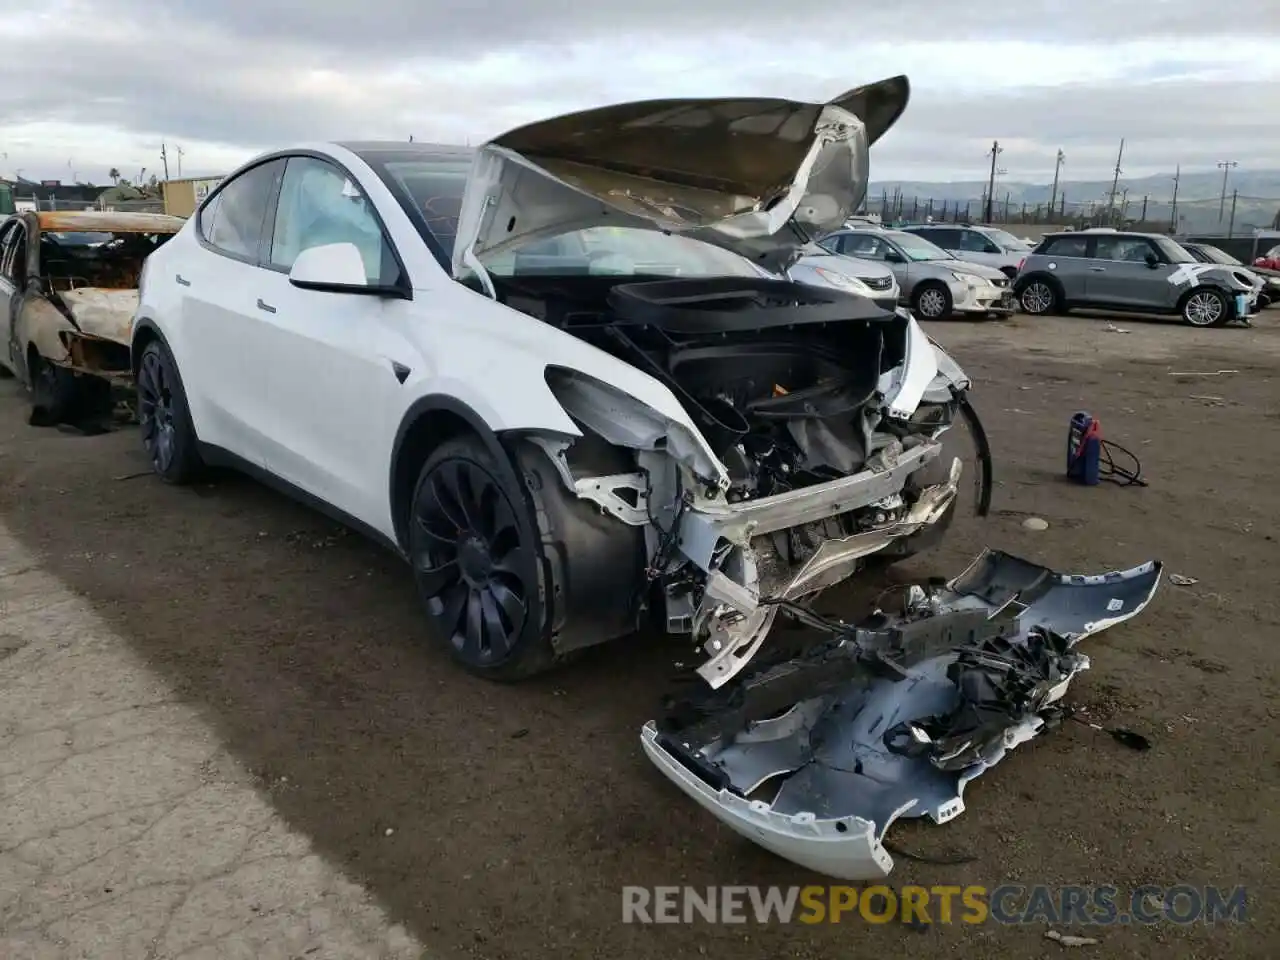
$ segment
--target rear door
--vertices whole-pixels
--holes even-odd
[[[272,210],[285,162],[279,158],[258,164],[227,180],[196,215],[196,244],[181,258],[162,258],[167,269],[172,264],[173,275],[154,279],[179,285],[182,317],[176,353],[196,430],[202,441],[225,449],[259,467],[266,463],[266,438],[272,434],[275,417],[268,398],[267,385],[271,364],[257,300],[257,283],[267,272],[261,265],[265,223]]]
[[[1088,291],[1086,278],[1092,275],[1093,263],[1088,259],[1089,237],[1084,234],[1068,234],[1050,238],[1036,254],[1048,272],[1057,278],[1069,302],[1087,303]]]

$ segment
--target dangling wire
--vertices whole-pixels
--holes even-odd
[[[1104,439],[1100,441],[1100,464],[1099,477],[1122,486],[1136,485],[1146,487],[1147,483],[1141,476],[1142,469],[1140,460],[1133,452],[1116,443]],[[1114,453],[1119,453],[1132,460],[1133,469],[1117,466],[1114,459]]]

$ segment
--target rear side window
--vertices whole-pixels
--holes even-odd
[[[1082,258],[1086,256],[1087,238],[1080,236],[1060,236],[1047,239],[1037,253],[1070,258]]]
[[[284,160],[273,160],[245,171],[224,184],[211,201],[201,210],[199,223],[200,233],[217,251],[237,259],[252,261],[257,260],[268,210],[284,167]]]

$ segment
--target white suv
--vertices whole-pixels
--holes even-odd
[[[908,97],[905,77],[857,89],[828,105],[730,98],[623,104],[535,123],[474,150],[404,143],[310,145],[260,156],[224,180],[174,239],[147,261],[133,343],[143,441],[157,474],[184,483],[206,463],[238,466],[364,530],[409,560],[433,630],[465,667],[499,680],[529,676],[581,648],[630,633],[652,615],[671,632],[691,635],[707,654],[699,673],[716,688],[735,675],[763,643],[781,599],[805,598],[852,575],[871,554],[905,555],[941,532],[956,500],[960,460],[944,463],[939,438],[965,404],[966,376],[907,316],[850,293],[793,282],[785,276],[810,238],[840,225],[865,196],[868,147],[897,119]]]

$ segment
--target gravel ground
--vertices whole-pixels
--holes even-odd
[[[770,926],[641,926],[620,924],[622,885],[801,884],[817,879],[739,839],[689,802],[642,758],[637,734],[688,653],[663,637],[638,637],[614,644],[557,675],[514,688],[498,688],[460,673],[427,640],[405,568],[377,548],[242,478],[228,477],[195,489],[169,489],[148,476],[132,428],[93,438],[28,427],[13,383],[0,383],[0,519],[46,572],[66,585],[203,719],[280,817],[326,861],[362,885],[435,958],[732,956],[736,959],[917,956],[921,950],[1017,960],[1059,952],[1038,927]],[[1273,956],[1280,915],[1261,895],[1280,870],[1280,756],[1276,748],[1279,496],[1280,324],[1267,316],[1253,329],[1195,330],[1166,322],[1073,317],[933,325],[978,384],[974,397],[996,449],[998,485],[992,518],[961,522],[946,546],[910,565],[910,573],[951,574],[987,543],[1072,572],[1099,572],[1155,558],[1198,583],[1163,588],[1144,616],[1088,642],[1094,668],[1075,683],[1070,697],[1106,722],[1139,730],[1154,739],[1154,750],[1139,755],[1077,724],[1022,750],[969,789],[967,813],[944,828],[908,823],[893,831],[898,844],[921,853],[975,857],[959,867],[899,861],[895,883],[1245,884],[1250,892],[1248,925],[1120,927],[1091,931],[1101,942],[1079,952],[1087,958]],[[1066,420],[1081,407],[1100,417],[1108,436],[1139,454],[1149,488],[1073,487],[1061,480]],[[1042,533],[1021,527],[1028,515],[1049,521]],[[839,600],[857,614],[860,593]]]

